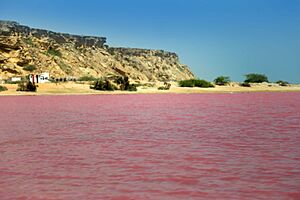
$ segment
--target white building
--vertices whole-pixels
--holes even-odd
[[[48,72],[44,72],[42,73],[37,75],[33,74],[30,74],[29,77],[29,81],[33,83],[44,83],[49,82],[49,74]]]
[[[12,82],[20,82],[22,80],[21,77],[11,77],[10,80]]]

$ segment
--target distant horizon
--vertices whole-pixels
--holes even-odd
[[[200,1],[190,0],[185,1],[177,0],[168,0],[148,2],[114,0],[109,2],[95,1],[72,1],[72,4],[64,4],[57,0],[49,1],[43,1],[32,0],[24,2],[20,0],[12,2],[2,2],[2,11],[0,15],[1,20],[14,21],[33,28],[44,29],[57,32],[89,36],[106,37],[108,46],[121,47],[156,49],[177,53],[181,63],[187,65],[198,78],[212,81],[219,75],[229,76],[232,81],[240,82],[245,79],[244,74],[255,73],[265,74],[271,82],[281,80],[293,83],[300,83],[300,60],[298,54],[300,50],[300,2],[295,0],[268,0],[260,1],[232,0],[226,1],[214,0],[210,1],[204,0]]]

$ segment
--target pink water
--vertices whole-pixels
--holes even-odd
[[[86,200],[109,199],[120,200],[137,199],[141,200],[148,199],[176,200],[191,199],[300,199],[300,93],[248,93],[244,94],[170,94],[70,96],[24,96],[0,97],[0,200],[22,199],[73,200]]]

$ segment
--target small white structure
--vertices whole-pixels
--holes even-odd
[[[41,73],[39,77],[40,79],[40,83],[44,83],[49,82],[49,73],[48,72],[44,72],[42,73]]]
[[[22,80],[21,77],[11,77],[10,80],[12,82],[20,82]]]
[[[48,72],[44,72],[42,73],[37,75],[33,74],[30,74],[29,77],[29,81],[33,83],[44,83],[49,82],[49,74]]]

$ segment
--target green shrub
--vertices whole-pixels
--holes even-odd
[[[200,80],[196,80],[195,85],[197,87],[201,87],[205,88],[214,87],[214,85],[209,82],[208,81],[199,79]]]
[[[128,91],[137,91],[137,88],[135,84],[129,84],[125,90]]]
[[[182,80],[178,82],[180,83],[178,83],[180,87],[194,87],[195,86],[194,83],[194,79],[189,79],[191,80]]]
[[[249,74],[244,75],[246,76],[246,80],[243,82],[248,83],[256,83],[269,82],[267,76],[263,74],[260,74],[253,73]]]
[[[23,41],[27,44],[31,46],[34,46],[34,44],[31,37],[26,37],[28,38],[24,38]]]
[[[23,68],[24,70],[32,72],[33,71],[37,69],[36,66],[32,65],[28,65]]]
[[[231,81],[229,77],[227,76],[220,76],[218,77],[214,80],[214,82],[215,84],[221,86],[226,85]]]
[[[121,77],[123,76],[118,76],[120,77],[115,77],[114,82],[115,80],[115,83],[119,85],[120,89],[120,90],[133,91],[137,91],[137,85],[133,84],[130,84],[129,79],[127,76]]]
[[[3,86],[0,85],[0,92],[3,91],[4,91],[8,90],[7,87]]]
[[[78,79],[78,81],[95,81],[98,79],[90,75],[88,76],[83,76]]]
[[[90,88],[92,89],[106,91],[112,91],[116,89],[111,83],[109,80],[103,80],[99,79],[101,80],[96,80],[92,86]]]
[[[168,89],[163,86],[161,86],[156,89],[161,90],[170,90]]]
[[[280,81],[275,82],[281,86],[288,86],[289,83],[286,81],[278,80]]]
[[[60,51],[51,47],[49,47],[47,51],[47,53],[53,56],[61,57],[62,55]]]
[[[250,83],[244,82],[239,84],[239,85],[243,87],[251,87]]]
[[[158,87],[158,90],[169,90],[171,86],[171,84],[166,82],[164,82],[164,86]]]
[[[213,84],[212,84],[209,82],[205,80],[199,79],[188,79],[190,80],[185,80],[179,81],[179,86],[182,87],[200,87],[205,88],[214,87]]]
[[[18,91],[23,91],[32,92],[36,92],[37,90],[37,86],[31,82],[27,81],[29,82],[22,82],[18,84],[17,92]]]
[[[137,86],[134,84],[130,84],[128,77],[119,77],[115,76],[117,77],[112,77],[103,79],[99,79],[95,81],[94,81],[93,85],[91,85],[90,89],[109,91],[118,90],[118,89],[122,90],[131,91],[137,91]]]

